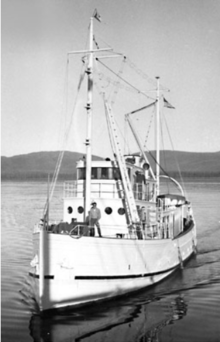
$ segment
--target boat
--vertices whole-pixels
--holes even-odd
[[[33,241],[33,257],[29,274],[32,284],[33,295],[41,311],[90,304],[94,302],[113,298],[157,284],[177,269],[197,250],[196,225],[191,204],[180,183],[161,170],[160,163],[160,106],[172,107],[162,94],[159,77],[156,78],[155,97],[152,102],[125,114],[125,118],[130,128],[139,149],[136,153],[124,154],[119,137],[118,129],[112,105],[103,93],[102,96],[111,145],[113,152],[113,158],[92,160],[92,128],[93,110],[94,60],[98,61],[102,58],[122,56],[122,54],[113,52],[110,47],[99,48],[94,36],[93,28],[94,20],[101,21],[97,10],[90,19],[89,32],[89,49],[70,52],[74,54],[82,54],[85,71],[83,75],[87,75],[87,101],[86,105],[87,117],[86,156],[76,163],[76,180],[64,182],[63,209],[63,218],[58,222],[53,222],[49,214],[50,210],[51,196],[60,166],[56,167],[52,183],[48,185],[48,194],[42,219],[34,226]],[[132,115],[153,107],[155,113],[156,131],[156,154],[153,168],[149,157],[150,151],[144,148],[132,121]],[[162,192],[162,177],[170,180],[178,188],[178,193]],[[63,153],[57,163],[61,164]],[[120,71],[117,76],[122,79]]]

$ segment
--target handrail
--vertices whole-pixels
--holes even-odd
[[[91,188],[91,192],[94,196],[99,198],[107,196],[107,198],[109,198],[109,194],[111,194],[113,199],[114,198],[124,198],[124,192],[119,183],[103,183],[98,181],[96,182],[93,181]],[[77,197],[83,197],[84,192],[84,188],[82,184],[77,184],[77,181],[66,181],[64,184],[64,198]],[[134,184],[133,193],[135,199],[138,200],[146,200],[151,201],[153,196],[152,192],[148,191],[148,192],[143,190],[145,189],[141,188],[139,182],[138,184]]]
[[[182,196],[185,196],[183,189],[179,182],[173,178],[169,176],[165,175],[161,175],[158,177],[162,178],[166,178],[171,180],[177,187],[180,191]]]
[[[83,225],[79,225],[81,224],[77,225],[70,230],[69,235],[72,238],[78,239],[84,236],[87,236],[88,233],[90,228],[93,228],[93,226]],[[83,232],[81,235],[80,232],[80,228],[83,228]],[[73,235],[73,231],[74,233],[77,229],[77,232],[78,230],[77,235]],[[87,229],[84,229],[85,228]]]
[[[103,194],[112,194],[113,198],[115,198],[115,196],[120,196],[120,194],[117,188],[117,185],[112,183],[104,183],[100,182],[96,181],[98,182],[92,182],[91,187],[91,194],[95,194],[99,197],[103,196]],[[83,184],[77,184],[77,181],[66,181],[64,184],[64,198],[73,197],[83,197],[84,192],[84,188]]]

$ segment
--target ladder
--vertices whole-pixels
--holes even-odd
[[[115,149],[117,163],[118,163],[121,174],[124,192],[125,194],[125,201],[127,212],[127,213],[129,220],[129,224],[133,225],[137,225],[140,221],[140,219],[137,210],[136,204],[134,198],[130,180],[128,174],[126,165],[124,157],[120,147],[115,120],[109,104],[105,101],[105,105],[107,117],[109,123],[111,128],[112,141],[114,146],[114,151]]]

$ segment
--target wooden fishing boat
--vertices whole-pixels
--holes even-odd
[[[158,76],[156,80],[156,97],[153,102],[129,113],[125,116],[140,150],[137,154],[123,155],[114,114],[109,102],[103,97],[105,111],[113,153],[113,159],[93,161],[91,151],[92,143],[91,138],[93,99],[93,66],[94,58],[98,60],[100,52],[109,51],[109,48],[94,48],[93,19],[101,20],[96,11],[90,20],[90,43],[89,50],[76,51],[86,55],[82,62],[87,61],[85,73],[88,79],[87,118],[86,158],[78,161],[76,168],[77,174],[77,180],[64,183],[64,208],[62,221],[55,223],[49,217],[49,207],[51,195],[49,192],[43,218],[34,228],[34,254],[29,274],[31,278],[34,295],[41,311],[68,306],[83,305],[95,301],[108,299],[155,284],[169,275],[182,265],[195,251],[197,242],[196,237],[196,227],[190,202],[186,197],[180,184],[175,180],[170,178],[180,190],[180,194],[162,193],[160,187],[160,171],[159,126],[160,104],[166,101],[161,93]],[[157,126],[155,172],[150,164],[148,154],[142,146],[131,119],[133,114],[148,108],[154,107]],[[96,202],[100,215],[98,235],[94,224],[97,219],[92,217],[91,204]]]

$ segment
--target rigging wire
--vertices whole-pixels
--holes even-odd
[[[85,70],[82,69],[85,67],[83,63],[81,70],[81,72],[79,82],[78,84],[76,98],[73,106],[72,113],[71,117],[70,122],[67,128],[64,136],[63,145],[62,151],[60,151],[55,169],[50,187],[49,195],[49,199],[47,201],[45,205],[44,212],[44,218],[47,213],[49,205],[52,199],[57,180],[62,162],[65,151],[65,149],[68,139],[72,124],[73,120],[73,115],[75,111],[76,106],[78,101],[79,93],[82,83],[84,79],[85,74]]]
[[[113,152],[113,156],[115,153],[114,146],[112,138],[110,125],[108,117],[106,110],[106,106],[105,108],[105,112],[107,120],[105,121],[107,121],[107,125],[108,133],[110,140],[110,144]],[[125,146],[126,144],[126,139],[121,130],[120,127],[117,122],[115,118],[115,123],[117,127],[118,131],[118,134],[119,132],[124,143]],[[106,102],[105,97],[105,93],[100,91],[99,94],[102,98],[102,101],[103,99],[105,103]],[[98,87],[96,83],[97,88],[98,90]],[[112,109],[111,107],[110,105],[110,109]]]
[[[115,87],[115,89],[113,93],[111,103],[110,102],[111,106],[112,107],[113,107],[116,99],[117,94],[118,94],[120,82],[120,77],[122,74],[124,69],[125,61],[126,58],[124,57],[122,61],[120,69],[117,75],[118,79],[119,79],[116,84]],[[109,96],[110,98],[110,95]]]
[[[106,99],[105,101],[105,97],[103,93],[103,98],[104,102],[105,112],[107,124],[108,133],[110,141],[110,143],[112,150],[114,156],[116,153],[115,151],[113,139],[111,131],[109,119],[106,106],[105,103]]]
[[[82,58],[83,64],[81,68],[80,78],[77,89],[77,93],[75,101],[73,106],[71,118],[70,123],[67,128],[64,137],[63,148],[58,157],[57,163],[55,169],[52,180],[49,193],[49,197],[47,200],[44,210],[44,218],[46,214],[47,214],[50,202],[53,196],[54,191],[60,169],[63,158],[65,152],[65,148],[69,135],[72,124],[73,119],[73,115],[77,104],[79,92],[83,81],[85,76],[85,63],[84,58]],[[121,80],[125,83],[131,88],[135,90],[139,94],[141,94],[149,99],[154,99],[144,93],[134,86],[129,82],[122,77],[123,69],[126,61],[129,66],[135,70],[137,74],[141,75],[143,78],[148,80],[148,82],[154,85],[156,84],[156,81],[152,79],[146,74],[136,67],[134,63],[124,57],[122,62],[121,67],[118,73],[116,73],[110,68],[98,59],[99,58],[94,59],[101,64],[107,69],[114,74],[117,78]],[[120,84],[120,80],[113,83],[115,85],[115,89],[113,93],[111,103],[111,107],[114,105],[115,99],[118,93],[119,88]],[[99,46],[94,35],[93,40],[98,50]],[[67,59],[67,75],[68,71],[69,59]],[[98,70],[99,79],[103,78]],[[103,98],[104,91],[99,91],[100,95],[102,94]],[[111,136],[109,131],[110,141],[112,146],[112,141]],[[152,156],[151,152],[149,152],[151,156],[155,161],[157,163],[155,158]],[[159,166],[163,171],[167,176],[167,174],[160,165]],[[108,132],[109,130],[109,123],[107,119]],[[97,82],[95,84],[98,89]],[[88,35],[87,37],[87,43],[88,41]],[[152,118],[150,123],[151,125]],[[120,127],[119,129],[121,134]],[[124,140],[123,133],[122,135]],[[112,147],[114,152],[113,145]]]
[[[117,85],[117,81],[116,80],[111,78],[111,77],[105,75],[104,73],[100,72],[100,79],[103,80],[107,80],[105,81],[109,83],[106,86],[106,88],[111,84],[115,86]],[[137,91],[129,86],[124,86],[123,84],[119,84],[118,87],[118,88],[123,89],[127,91],[132,93],[136,93]]]
[[[103,42],[103,43],[107,45],[108,48],[111,48],[111,46],[98,35],[97,34],[95,35],[99,37],[97,38]]]
[[[128,155],[132,154],[131,151],[130,145],[129,144],[128,133],[128,129],[129,125],[127,119],[126,121],[126,116],[124,119],[124,138],[125,136],[124,141],[124,155],[126,155],[126,147],[127,149],[127,153]]]
[[[56,175],[58,171],[60,162],[61,160],[62,151],[60,151],[58,157],[57,161],[53,175],[52,180],[50,184],[50,189],[48,183],[48,197],[44,208],[43,217],[45,217],[48,215],[49,207],[50,202],[52,198],[55,186],[56,179],[57,179]],[[63,103],[61,112],[63,113],[64,109],[64,101],[65,103],[65,113],[67,112],[67,91],[68,85],[67,87],[68,82],[69,64],[69,60],[67,57],[66,67],[65,78],[64,95],[65,99],[63,99]],[[61,126],[60,124],[60,128],[59,135],[60,137]],[[65,114],[65,119],[64,121],[66,122],[66,116]],[[63,118],[63,115],[62,116]]]
[[[179,174],[183,187],[184,191],[184,194],[185,192],[187,196],[187,193],[184,183],[181,171],[179,165],[175,152],[174,147],[171,136],[169,130],[166,119],[164,114],[163,113],[164,120],[168,134],[172,148],[172,149],[174,153],[174,157],[176,164]]]
[[[152,84],[153,86],[157,86],[157,81],[154,79],[153,79],[148,75],[136,66],[134,62],[132,62],[127,56],[126,62],[127,60],[127,63],[130,67],[132,69],[140,76],[144,79],[148,81],[148,83]],[[166,87],[161,84],[160,85],[160,89],[164,91],[170,92],[170,90]]]
[[[69,124],[64,135],[64,137],[62,145],[62,149],[59,154],[55,168],[50,186],[49,193],[49,198],[47,199],[44,207],[43,216],[45,218],[49,209],[49,206],[52,199],[56,184],[60,169],[64,155],[66,146],[71,128],[71,127],[73,120],[73,116],[78,100],[79,92],[84,79],[85,73],[85,62],[83,56],[82,59],[82,63],[79,81],[77,88],[77,92],[74,104],[73,105],[71,119]],[[67,54],[67,70],[66,74],[67,84],[68,82],[68,75],[69,57]],[[88,30],[85,47],[87,46],[89,38],[89,28]],[[67,95],[66,102],[67,104],[68,93],[66,90]]]
[[[153,121],[155,108],[153,108],[151,116],[149,125],[145,140],[144,144],[143,148],[144,146],[144,149],[147,148],[147,142],[149,135],[151,127]]]
[[[115,99],[118,93],[120,86],[120,81],[115,81],[113,82],[112,83],[115,88],[116,88],[114,92],[113,91],[112,99],[110,104],[111,108],[112,108],[115,102]],[[97,83],[98,82],[94,82],[99,94],[104,100],[105,102],[105,94],[104,87],[102,84],[101,88],[102,88],[101,90]],[[109,123],[107,114],[106,113],[108,134],[110,138],[110,143],[113,153],[114,154],[115,154],[114,147],[113,149],[112,136],[111,138]],[[98,75],[100,82],[103,78],[103,74],[101,73],[97,62],[99,61],[97,57],[95,60],[95,67],[97,70]],[[122,61],[121,66],[119,70],[118,74],[115,73],[118,78],[120,78],[119,75],[123,73],[123,71],[125,63],[125,56]],[[116,124],[121,135],[123,140],[125,141],[125,138],[121,131],[120,127],[119,126],[116,121]],[[108,97],[110,98],[110,93]],[[107,88],[109,85],[108,83]],[[125,147],[125,142],[124,145]]]
[[[155,163],[156,166],[157,164],[162,172],[163,170],[163,172],[167,177],[171,177],[169,175],[165,170],[160,164],[160,163],[157,162],[156,158],[151,151],[147,150],[147,152],[151,157]]]
[[[99,63],[101,64],[107,69],[119,78],[124,82],[130,86],[128,87],[130,87],[136,91],[137,93],[141,94],[149,99],[155,100],[155,98],[153,98],[147,95],[140,90],[134,86],[129,82],[122,77],[123,76],[117,75],[118,74],[114,72],[114,71],[101,61],[97,58],[96,58]]]
[[[106,118],[107,129],[110,142],[111,150],[112,148],[113,155],[115,154],[114,147],[114,145],[112,139],[110,128],[110,126],[106,109],[105,103],[106,99],[105,98],[105,93],[104,86],[100,81],[101,85],[101,90],[99,84],[96,82],[94,82],[94,85],[97,89],[98,93],[102,99],[103,103],[104,101],[104,106]],[[102,73],[101,73],[97,62],[95,58],[94,71],[94,72],[96,71],[98,75],[99,80],[101,81],[103,77]],[[107,88],[109,85],[108,83]]]
[[[154,161],[156,166],[156,164],[158,164],[161,171],[163,171],[164,175],[165,175],[169,178],[170,177],[168,173],[165,170],[157,161],[155,157],[152,153],[153,152],[147,151]],[[123,139],[125,144],[126,144],[126,138],[122,133],[120,128],[116,121],[116,124]],[[152,123],[154,115],[154,111],[152,111],[151,119],[150,124],[151,127]],[[146,149],[146,144],[150,129],[150,126],[149,128],[145,142],[145,147]],[[110,131],[109,133],[111,145],[113,152],[114,152],[113,146],[112,145]],[[98,73],[100,78],[102,78],[103,74],[99,72]],[[104,92],[99,91],[99,93],[100,95],[104,93]],[[96,60],[98,61],[105,66],[104,63],[100,62],[97,58]],[[116,76],[118,76],[117,74],[113,72]],[[109,129],[109,122],[108,124],[108,131]],[[98,89],[98,85],[96,84],[97,89]],[[124,81],[122,77],[120,77],[123,81]],[[168,183],[168,187],[169,189],[169,185]],[[108,66],[107,69],[109,69]],[[98,64],[97,65],[98,67]]]
[[[163,148],[162,153],[164,165],[165,169],[167,170],[166,160],[165,155],[164,143],[164,139],[162,125],[162,118],[160,114],[160,122],[161,140]],[[168,193],[170,193],[170,181],[169,183],[168,178],[165,178],[166,184],[168,189]]]
[[[154,86],[158,85],[157,84],[157,81],[153,79],[150,77],[135,65],[134,61],[133,63],[127,56],[126,61],[130,68],[134,70],[137,74]]]

